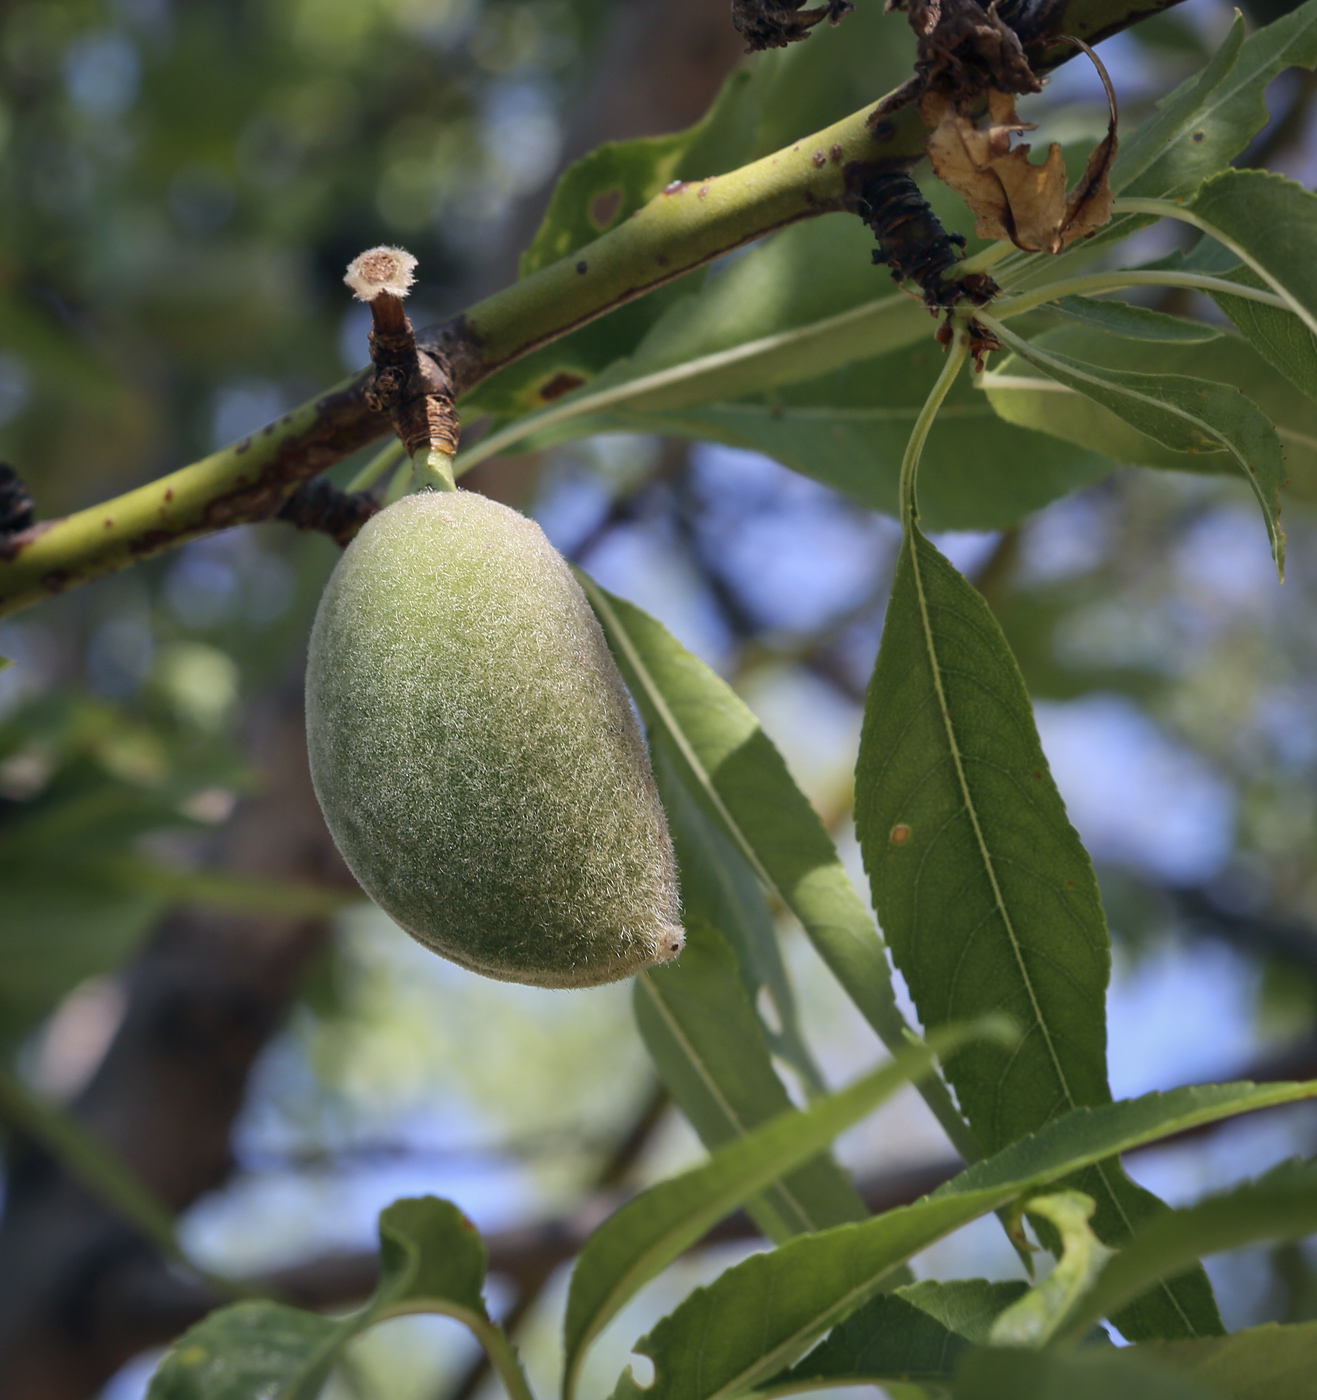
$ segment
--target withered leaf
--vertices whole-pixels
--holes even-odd
[[[1091,153],[1083,179],[1067,194],[1062,148],[1051,143],[1045,163],[1031,162],[1028,143],[1011,148],[1011,136],[1034,128],[1018,118],[1011,94],[989,90],[987,122],[982,126],[955,101],[940,93],[930,93],[922,102],[921,113],[933,130],[926,147],[937,176],[964,198],[976,216],[975,233],[984,238],[1009,240],[1022,250],[1058,253],[1081,237],[1086,237],[1109,220],[1114,202],[1108,179],[1117,149],[1115,104],[1112,96],[1108,136]]]

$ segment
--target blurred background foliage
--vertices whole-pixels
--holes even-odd
[[[339,284],[344,264],[366,245],[397,240],[421,258],[416,324],[443,316],[512,277],[563,162],[605,139],[674,130],[695,120],[740,58],[722,0],[13,0],[0,11],[0,456],[22,472],[46,517],[90,503],[237,439],[364,362],[366,321]],[[335,547],[269,524],[209,538],[0,626],[0,839],[0,1040],[9,1065],[37,1093],[67,1104],[87,1092],[123,1022],[139,960],[169,940],[178,908],[322,922],[255,1057],[239,1116],[215,1109],[233,1160],[221,1178],[179,1200],[184,1246],[204,1265],[244,1276],[367,1245],[377,1208],[409,1190],[451,1195],[484,1229],[506,1230],[574,1210],[587,1192],[647,1181],[697,1153],[694,1137],[656,1095],[623,988],[558,995],[475,980],[416,948],[333,877],[310,879],[306,863],[250,860],[229,830],[284,782],[276,755],[297,762],[298,726],[276,722],[299,685],[307,626]],[[1117,1094],[1240,1072],[1274,1052],[1317,1060],[1317,527],[1302,507],[1288,507],[1290,579],[1280,590],[1242,485],[1127,469],[1003,533],[940,538],[997,608],[1029,681],[1059,784],[1102,872],[1117,948],[1110,1055]],[[482,465],[470,483],[536,514],[560,548],[660,618],[729,677],[760,715],[862,878],[849,825],[850,768],[897,545],[897,527],[756,453],[615,434]],[[878,96],[909,71],[907,26],[867,0],[843,28],[753,61],[770,67],[747,155],[772,150]],[[464,1338],[441,1321],[395,1322],[360,1343],[335,1396],[451,1397],[480,1383]],[[1230,18],[1220,0],[1193,1],[1104,45],[1128,123],[1204,61]],[[1303,1118],[1278,1116],[1137,1159],[1135,1172],[1172,1200],[1317,1143]],[[1317,1256],[1293,1246],[1216,1267],[1229,1324],[1317,1316]],[[782,926],[808,1032],[831,1083],[873,1060],[873,1040],[799,938]],[[946,1148],[918,1101],[907,1095],[841,1144],[844,1161],[868,1177],[945,1159]],[[1317,174],[1310,80],[1286,74],[1270,94],[1274,120],[1252,154],[1312,185]],[[587,1384],[606,1384],[636,1334],[737,1244],[687,1260],[616,1323]],[[562,1270],[507,1283],[534,1374],[551,1369]],[[1080,139],[1103,119],[1092,74],[1065,69],[1038,103],[1048,138]],[[991,1220],[938,1247],[919,1267],[946,1275],[1013,1274],[1019,1265]],[[0,1298],[29,1288],[24,1253],[11,1234]],[[146,1361],[108,1382],[114,1400],[139,1394]],[[138,1145],[146,1160],[173,1150],[167,1137]]]

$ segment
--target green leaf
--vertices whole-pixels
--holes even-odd
[[[1107,1103],[1105,999],[1110,967],[1109,937],[1091,862],[1067,817],[1039,742],[1026,689],[999,625],[982,597],[911,522],[898,561],[880,649],[868,696],[857,767],[856,824],[878,916],[926,1028],[933,1028],[995,1012],[1010,1015],[1026,1032],[1017,1048],[984,1046],[946,1058],[943,1067],[976,1134],[986,1151],[996,1151],[1069,1109]],[[1119,1322],[1135,1336],[1208,1334],[1219,1327],[1205,1278],[1162,1292]],[[1105,1163],[1076,1184],[1097,1200],[1097,1233],[1108,1245],[1120,1244],[1155,1200],[1129,1180],[1117,1163]]]
[[[1292,314],[1250,299],[1213,293],[1213,299],[1244,337],[1270,365],[1284,375],[1310,400],[1317,401],[1317,336]],[[1225,280],[1260,289],[1265,286],[1261,278],[1249,268],[1240,267],[1223,274]]]
[[[590,1237],[573,1272],[565,1321],[566,1356],[564,1394],[571,1396],[586,1345],[635,1293],[739,1205],[826,1147],[836,1137],[869,1114],[911,1079],[932,1071],[933,1053],[980,1037],[965,1030],[940,1037],[934,1046],[909,1049],[889,1064],[801,1111],[788,1110],[747,1136],[718,1150],[708,1162],[646,1191],[615,1213]]]
[[[1258,405],[1276,429],[1283,445],[1289,477],[1286,494],[1307,500],[1317,496],[1317,406],[1276,373],[1259,352],[1232,334],[1202,345],[1151,344],[1119,339],[1076,325],[1047,332],[1033,339],[1034,346],[1098,366],[1160,374],[1171,373],[1231,384]],[[996,410],[1013,423],[1096,448],[1118,461],[1181,470],[1238,473],[1236,460],[1222,452],[1180,453],[1145,435],[1092,399],[1012,358],[980,380]],[[1245,303],[1301,329],[1293,316],[1251,302]]]
[[[949,1380],[959,1359],[977,1343],[986,1342],[994,1318],[1026,1291],[1025,1283],[956,1280],[947,1282],[925,1281],[873,1298],[840,1325],[801,1362],[756,1389],[755,1394],[769,1396],[847,1385],[882,1385],[893,1382],[933,1382]]]
[[[1294,305],[1310,333],[1317,333],[1317,269],[1311,252],[1317,244],[1317,196],[1279,174],[1256,170],[1228,170],[1204,183],[1189,206],[1196,219],[1208,226],[1208,231],[1235,252],[1246,254],[1268,285]]]
[[[335,1362],[343,1328],[337,1320],[277,1303],[251,1300],[217,1311],[183,1334],[166,1355],[150,1382],[147,1400],[249,1400],[258,1395],[273,1400],[314,1400]]]
[[[482,1296],[488,1255],[481,1235],[461,1210],[451,1202],[428,1196],[398,1200],[383,1211],[379,1220],[381,1279],[367,1311],[373,1320],[400,1312],[419,1310],[445,1313],[471,1325],[488,1323],[488,1316]]]
[[[658,413],[629,413],[617,423],[638,429],[718,441],[763,452],[794,469],[840,491],[865,507],[897,514],[897,487],[904,446],[942,361],[941,347],[928,338],[916,344],[750,401],[719,403]],[[1055,444],[1001,421],[964,377],[953,386],[924,446],[920,509],[931,526],[939,529],[1006,528],[1050,501],[1110,474],[1112,462],[1080,448],[1058,451]]]
[[[502,1331],[489,1318],[482,1297],[487,1251],[477,1231],[456,1206],[433,1197],[398,1200],[380,1215],[381,1278],[374,1295],[362,1309],[338,1321],[269,1301],[245,1302],[214,1312],[175,1341],[152,1378],[147,1400],[282,1400],[315,1400],[344,1347],[369,1326],[393,1316],[417,1312],[442,1313],[466,1324],[485,1348],[512,1400],[532,1400],[519,1364]]]
[[[1219,1400],[1216,1392],[1136,1356],[1133,1347],[1122,1351],[1105,1350],[1074,1353],[1043,1352],[1007,1349],[979,1350],[964,1359],[951,1392],[954,1400],[1114,1400]]]
[[[911,1032],[897,1008],[884,947],[868,909],[854,888],[821,821],[790,776],[782,758],[751,711],[713,671],[680,645],[660,623],[630,604],[607,593],[585,575],[579,575],[652,738],[666,743],[687,787],[734,844],[766,889],[797,917],[817,951],[862,1014],[893,1054],[906,1047]],[[923,1084],[922,1094],[960,1151],[978,1155],[945,1088],[938,1079]]]
[[[221,869],[182,869],[141,861],[124,862],[123,873],[138,887],[175,903],[252,913],[324,919],[364,900],[359,892],[298,881],[263,879]]]
[[[994,1320],[1002,1310],[1028,1289],[1022,1281],[992,1282],[984,1280],[957,1280],[947,1281],[925,1280],[898,1290],[899,1296],[938,1321],[949,1330],[977,1344],[987,1343]]]
[[[1317,1321],[1294,1325],[1269,1324],[1237,1332],[1225,1337],[1177,1342],[1147,1343],[1133,1349],[1138,1355],[1170,1367],[1231,1400],[1311,1400],[1314,1362],[1317,1358]]]
[[[997,1346],[1041,1346],[1050,1341],[1070,1308],[1087,1289],[1112,1252],[1099,1242],[1089,1225],[1094,1209],[1094,1201],[1080,1192],[1068,1191],[1031,1199],[1026,1206],[1031,1217],[1044,1217],[1057,1231],[1064,1251],[1050,1275],[1000,1314],[991,1328],[990,1341]]]
[[[1180,453],[1227,451],[1244,474],[1262,508],[1278,571],[1283,580],[1285,537],[1279,523],[1281,489],[1287,473],[1284,453],[1275,427],[1260,408],[1233,386],[1170,374],[1149,374],[1115,369],[1075,360],[1018,337],[1001,327],[1002,338],[1016,354],[1043,370],[1046,374],[1109,409],[1137,431]]]
[[[1071,295],[1050,303],[1048,309],[1068,319],[1129,339],[1179,343],[1200,343],[1220,338],[1220,330],[1205,323],[1172,316],[1118,300],[1107,300]]]
[[[1157,1279],[1171,1275],[1205,1255],[1266,1240],[1299,1239],[1317,1230],[1317,1163],[1294,1161],[1284,1163],[1261,1178],[1188,1207],[1160,1215],[1137,1233],[1100,1273],[1089,1291],[1071,1308],[1063,1330],[1073,1336]]]
[[[750,150],[756,113],[750,72],[742,71],[730,75],[708,112],[694,126],[677,133],[605,143],[577,160],[558,178],[539,229],[520,259],[520,275],[524,278],[563,258],[622,223],[675,179],[722,173],[742,163]]]
[[[726,173],[748,158],[754,135],[759,99],[750,73],[733,73],[702,120],[684,132],[605,144],[578,160],[560,177],[541,225],[520,263],[523,277],[566,256],[621,223],[673,181]],[[488,380],[463,402],[464,411],[510,414],[534,409],[575,384],[582,384],[634,349],[665,309],[686,294],[674,286],[660,289],[527,356]]]
[[[1240,154],[1269,119],[1264,97],[1269,82],[1288,66],[1317,66],[1317,0],[1311,0],[1245,39],[1246,25],[1237,14],[1232,30],[1202,73],[1187,81],[1160,104],[1158,113],[1123,142],[1111,179],[1114,192],[1133,196],[1170,197],[1186,195]]]
[[[762,1037],[770,1051],[791,1065],[811,1092],[822,1090],[822,1078],[799,1027],[795,996],[782,957],[773,915],[758,879],[735,844],[688,790],[668,744],[656,735],[651,751],[656,780],[667,816],[677,859],[684,922],[705,922],[724,936],[735,953],[738,973],[752,1008],[766,989],[776,1012],[777,1027],[770,1027],[758,1016]]]
[[[72,988],[89,977],[105,974],[122,965],[168,908],[168,898],[158,891],[132,886],[111,863],[20,859],[0,859],[4,898],[0,902],[0,945],[5,951],[0,963],[0,1018],[9,1025],[25,1028],[39,1020]]]
[[[936,1240],[1031,1191],[1139,1145],[1191,1127],[1252,1109],[1317,1095],[1317,1085],[1218,1085],[1179,1090],[1072,1112],[969,1169],[925,1199],[863,1223],[796,1238],[770,1253],[753,1256],[693,1293],[633,1348],[655,1361],[655,1380],[642,1391],[627,1371],[614,1391],[619,1400],[711,1400],[734,1396],[771,1379],[807,1353],[816,1340],[851,1315],[879,1290],[890,1271]]]
[[[1234,472],[1235,466],[1221,452],[1188,454],[1175,451],[1134,428],[1127,421],[1078,390],[1035,371],[1011,354],[989,373],[982,375],[979,384],[995,412],[1008,423],[1073,444],[1084,443],[1100,451],[1114,463],[1207,473]],[[1046,335],[1035,340],[1036,345],[1046,343]]]
[[[710,1151],[737,1140],[793,1106],[772,1065],[760,1024],[743,985],[737,959],[714,927],[688,916],[686,949],[679,961],[636,978],[633,996],[638,1027],[663,1081]],[[867,1213],[851,1182],[825,1155],[793,1172],[789,1178],[749,1202],[748,1212],[768,1237],[780,1242],[795,1234],[865,1217]]]

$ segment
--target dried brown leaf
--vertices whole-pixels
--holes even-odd
[[[1116,108],[1109,82],[1103,72],[1112,108],[1108,135],[1090,155],[1084,176],[1068,194],[1061,146],[1051,143],[1045,163],[1032,163],[1028,143],[1011,148],[1011,137],[1034,126],[1019,120],[1011,94],[989,90],[987,121],[983,127],[944,94],[930,93],[920,106],[924,119],[933,129],[926,147],[937,176],[964,198],[976,217],[975,233],[982,238],[1009,240],[1025,251],[1059,252],[1081,237],[1086,237],[1110,220],[1113,202],[1109,178],[1116,151]]]

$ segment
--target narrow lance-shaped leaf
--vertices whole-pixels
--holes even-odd
[[[751,1257],[692,1294],[633,1348],[655,1361],[655,1381],[643,1391],[626,1372],[614,1393],[620,1400],[724,1400],[769,1381],[806,1354],[816,1341],[873,1297],[894,1267],[963,1225],[1049,1183],[1146,1142],[1245,1111],[1317,1095],[1317,1082],[1299,1085],[1219,1085],[1179,1090],[1072,1112],[973,1167],[925,1199],[865,1222],[795,1239],[773,1252]]]
[[[1276,173],[1254,170],[1227,170],[1206,182],[1189,205],[1190,212],[1217,238],[1249,258],[1269,286],[1293,304],[1310,332],[1317,333],[1317,262],[1312,253],[1317,244],[1317,196],[1297,183]]]
[[[958,341],[911,437],[902,472],[903,542],[866,709],[857,768],[856,823],[879,917],[927,1029],[994,1012],[1011,1016],[1023,1029],[1023,1040],[1009,1051],[990,1046],[949,1057],[944,1066],[980,1142],[995,1151],[1071,1108],[1107,1103],[1105,999],[1110,963],[1109,938],[1092,864],[1068,819],[1043,754],[1025,685],[999,625],[983,598],[922,534],[917,523],[915,484],[922,440],[965,351]],[[1221,1330],[1210,1288],[1202,1273],[1161,1287],[1116,1320],[1129,1337],[1203,1335]],[[1120,1244],[1159,1203],[1112,1162],[1099,1165],[1077,1185],[1096,1200],[1096,1232],[1108,1245]]]
[[[943,1034],[931,1047],[910,1048],[888,1065],[802,1111],[789,1110],[741,1140],[719,1149],[709,1162],[654,1187],[620,1209],[590,1237],[573,1273],[565,1322],[566,1355],[565,1394],[572,1395],[585,1346],[639,1288],[691,1246],[718,1221],[771,1182],[826,1146],[839,1134],[868,1115],[908,1081],[932,1070],[932,1054],[981,1037],[965,1030]]]
[[[1317,402],[1317,336],[1292,313],[1250,299],[1213,292],[1213,299],[1243,336],[1271,366],[1282,374],[1310,400]],[[1261,278],[1250,269],[1242,266],[1220,273],[1223,280],[1261,289],[1265,286]]]
[[[708,1149],[713,1150],[743,1137],[793,1105],[774,1069],[759,1021],[746,993],[734,954],[716,928],[696,918],[687,918],[687,948],[678,962],[635,979],[634,1004],[638,1028],[662,1079]],[[748,1211],[767,1238],[780,1242],[794,1235],[867,1216],[863,1203],[846,1174],[826,1154],[797,1168],[787,1177],[746,1202]]]
[[[911,1032],[897,1008],[883,943],[816,813],[790,776],[781,757],[750,710],[718,676],[683,647],[656,620],[579,575],[650,732],[661,734],[681,767],[690,788],[739,849],[764,884],[797,917],[821,958],[893,1054],[907,1046]],[[926,1101],[962,1155],[975,1158],[979,1152],[940,1079],[929,1079],[920,1087]]]
[[[1237,15],[1231,31],[1202,72],[1187,81],[1160,103],[1158,112],[1126,139],[1112,175],[1116,193],[1162,197],[1190,194],[1207,177],[1227,166],[1270,119],[1264,98],[1267,85],[1282,71],[1290,66],[1313,67],[1317,62],[1317,2],[1311,0],[1248,37],[1244,17]]]
[[[1285,458],[1276,428],[1257,406],[1233,386],[1179,376],[1124,371],[1077,361],[1023,340],[991,317],[986,317],[1006,345],[1059,382],[1096,401],[1142,433],[1179,453],[1226,451],[1240,467],[1262,509],[1279,575],[1284,576],[1285,535],[1280,525],[1280,490],[1286,479]]]
[[[751,1005],[767,990],[777,1023],[771,1027],[758,1017],[768,1048],[798,1073],[810,1094],[823,1091],[822,1076],[807,1046],[799,1024],[795,994],[782,957],[774,917],[761,883],[737,846],[689,790],[668,742],[658,734],[652,736],[651,753],[655,776],[665,808],[677,858],[684,921],[704,921],[716,928],[735,952],[738,971]]]
[[[1307,499],[1317,493],[1317,402],[1303,394],[1289,378],[1282,378],[1255,347],[1232,334],[1199,344],[1152,343],[1119,338],[1073,323],[1030,338],[1033,349],[1082,362],[1086,366],[1161,375],[1172,374],[1233,385],[1262,410],[1274,427],[1284,449],[1288,476],[1284,495]],[[1142,432],[1094,399],[1012,355],[978,380],[995,410],[1012,422],[1066,441],[1080,441],[1108,454],[1115,460],[1191,472],[1237,475],[1237,459],[1224,451],[1176,451]],[[1265,306],[1257,308],[1305,334],[1305,328],[1290,314]],[[1317,387],[1317,358],[1313,359],[1313,383]]]
[[[1251,298],[1211,290],[1213,299],[1258,354],[1312,402],[1317,402],[1317,335],[1292,312]],[[1225,283],[1235,283],[1253,290],[1274,292],[1257,272],[1243,262],[1240,256],[1210,236],[1204,236],[1190,252],[1177,251],[1147,266],[1145,271],[1166,270],[1205,274]],[[1294,474],[1294,434],[1287,435],[1284,423],[1272,405],[1255,393],[1254,397],[1274,421],[1286,445],[1292,479]]]
[[[770,1050],[794,1067],[810,1090],[822,1090],[822,1081],[797,1025],[794,997],[782,960],[772,915],[757,879],[732,841],[689,793],[662,734],[650,736],[655,775],[667,813],[678,863],[687,946],[680,961],[634,981],[634,1004],[638,1027],[661,1078],[709,1151],[743,1135],[791,1106],[789,1096],[773,1065]],[[799,1233],[866,1217],[867,1212],[849,1177],[825,1154],[791,1172],[789,1177],[746,1203],[747,1211],[766,1237],[779,1242]],[[767,988],[780,1025],[772,1034],[755,1006],[763,989]]]
[[[1150,1281],[1171,1274],[1201,1256],[1268,1240],[1298,1239],[1317,1231],[1317,1163],[1289,1161],[1259,1179],[1206,1199],[1193,1206],[1162,1214],[1137,1233],[1098,1275],[1091,1288],[1069,1310],[1061,1334],[1073,1336],[1147,1286]]]

